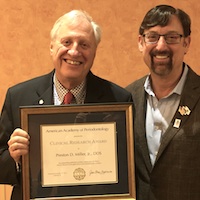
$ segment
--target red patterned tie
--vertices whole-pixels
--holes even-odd
[[[70,104],[72,100],[73,96],[74,95],[70,92],[68,92],[64,97],[63,104]]]

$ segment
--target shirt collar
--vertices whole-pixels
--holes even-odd
[[[76,100],[76,103],[79,104],[83,104],[85,99],[86,89],[86,81],[83,81],[83,82],[74,88],[73,87],[70,91],[74,96]],[[60,83],[55,74],[54,75],[54,80],[53,78],[55,88],[59,99],[60,101],[61,102],[62,102],[64,97],[67,92],[69,92],[69,90],[67,89]]]
[[[178,83],[172,91],[168,96],[169,96],[174,93],[179,94],[177,95],[181,95],[186,78],[188,71],[188,67],[185,63],[184,68],[184,70],[182,75],[181,78]],[[156,96],[155,95],[152,89],[151,84],[150,74],[149,74],[146,79],[144,84],[144,88],[147,93],[152,96]]]

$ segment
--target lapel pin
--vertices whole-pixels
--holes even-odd
[[[42,99],[40,100],[39,101],[40,106],[41,105],[44,104],[44,100]]]
[[[178,128],[180,127],[181,121],[180,119],[175,119],[175,121],[173,127]]]
[[[179,113],[183,116],[184,115],[189,115],[191,111],[190,110],[187,106],[179,106],[179,111],[178,109]]]

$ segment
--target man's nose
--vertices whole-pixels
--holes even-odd
[[[164,36],[160,36],[160,38],[158,39],[157,46],[158,49],[165,47],[164,48],[167,46],[167,43]]]
[[[76,43],[75,43],[71,45],[68,51],[68,55],[69,54],[72,56],[79,56],[80,54],[80,52],[78,48],[78,44]]]

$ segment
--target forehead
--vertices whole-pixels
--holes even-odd
[[[58,38],[69,37],[83,37],[93,39],[94,37],[94,32],[91,23],[87,21],[87,20],[83,18],[83,19],[79,17],[80,18],[76,18],[70,19],[72,18],[66,18],[66,20],[60,24],[60,26],[57,32],[57,40]]]
[[[172,15],[169,20],[168,24],[166,26],[162,26],[158,25],[150,28],[150,29],[147,30],[150,31],[155,31],[161,34],[163,34],[167,32],[176,32],[182,34],[183,34],[183,28],[181,23],[177,16],[173,15]]]

